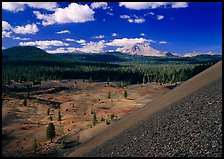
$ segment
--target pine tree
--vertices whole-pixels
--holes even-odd
[[[93,125],[95,126],[97,121],[96,112],[94,110],[93,115]]]
[[[47,113],[47,115],[50,115],[50,108],[48,108]]]
[[[59,109],[58,116],[58,121],[61,121],[61,116],[60,111]]]
[[[115,116],[114,113],[110,115],[112,116],[109,118],[114,119]]]
[[[49,123],[48,126],[46,134],[46,137],[49,139],[51,139],[51,144],[52,142],[53,136],[54,138],[56,134],[55,129],[55,127],[53,123]]]
[[[126,90],[125,89],[124,94],[125,100],[127,98],[127,94],[128,95]]]
[[[34,138],[32,147],[35,155],[36,155],[36,151],[38,146],[37,145],[36,138],[35,140]]]
[[[50,121],[52,121],[53,120],[51,114],[50,117]]]

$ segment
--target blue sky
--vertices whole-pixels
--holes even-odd
[[[2,7],[2,49],[20,45],[22,46],[27,45],[36,46],[45,50],[50,53],[57,53],[69,52],[77,50],[85,52],[101,52],[107,50],[115,50],[119,48],[139,42],[143,42],[147,43],[154,48],[161,51],[168,51],[174,53],[205,52],[213,51],[214,52],[221,52],[222,48],[222,6],[221,2],[120,2],[85,2],[33,2],[3,2]]]

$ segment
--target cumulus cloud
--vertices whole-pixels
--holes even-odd
[[[81,48],[78,48],[79,51],[80,49],[80,51],[88,53],[88,52],[91,53],[96,53],[103,52],[103,48],[107,47],[105,45],[105,40],[102,40],[98,42],[93,42],[91,41]]]
[[[55,33],[57,34],[61,34],[70,33],[70,31],[68,30],[63,30]]]
[[[74,42],[75,40],[76,39],[66,38],[68,39],[64,39],[67,41]]]
[[[145,36],[145,34],[143,33],[141,33],[140,36]]]
[[[170,6],[173,8],[184,8],[188,7],[188,3],[184,2],[172,2],[174,3]]]
[[[97,39],[101,39],[105,37],[104,35],[99,35],[97,36],[91,37]]]
[[[22,40],[23,41],[30,40],[30,38],[25,38],[17,37],[13,37],[14,40]]]
[[[6,48],[2,46],[2,50]]]
[[[2,9],[14,12],[24,11],[25,7],[27,6],[33,8],[39,9],[43,9],[51,11],[55,10],[58,6],[56,2],[2,2]]]
[[[160,41],[159,44],[166,44],[168,42],[164,41]]]
[[[69,46],[69,44],[67,43],[61,42],[63,41],[55,40],[44,40],[46,41],[42,41],[26,42],[20,42],[19,45],[22,46],[36,46],[42,49],[50,48],[52,46]]]
[[[102,8],[103,9],[108,9],[108,4],[105,2],[94,2],[92,3],[91,4],[91,8],[94,9]]]
[[[154,9],[163,7],[167,7],[171,6],[171,8],[184,8],[188,7],[188,3],[186,2],[120,2],[119,5],[120,7],[124,6],[126,8],[135,10],[150,9]]]
[[[46,50],[46,52],[54,54],[52,53],[69,53],[69,51],[65,48],[61,47],[59,48],[58,48],[54,50]]]
[[[133,23],[141,23],[145,22],[145,19],[137,16],[135,15],[131,17],[128,15],[120,15],[120,18],[123,19],[127,19],[128,22]]]
[[[145,16],[152,15],[156,15],[155,14],[154,12],[150,12],[145,14],[143,15]]]
[[[132,45],[138,43],[154,43],[155,41],[150,39],[138,38],[129,38],[131,39],[125,38],[121,38],[123,39],[115,39],[110,42],[106,43],[106,45],[111,46],[127,46]]]
[[[28,24],[24,26],[17,26],[12,29],[14,33],[15,32],[17,34],[34,34],[39,31],[39,30],[36,24],[32,23],[34,24]]]
[[[157,15],[157,20],[161,20],[165,17],[163,15]]]
[[[87,4],[83,5],[75,3],[72,3],[68,5],[68,7],[63,8],[59,8],[52,14],[42,14],[38,11],[33,11],[37,18],[38,19],[42,20],[42,25],[47,26],[47,25],[51,25],[56,23],[60,24],[71,23],[82,23],[95,20],[94,17],[94,13],[95,13]]]
[[[6,21],[2,21],[2,38],[6,38],[4,37],[10,38],[12,33],[10,30],[12,29],[11,25],[7,22]]]
[[[2,30],[11,30],[12,29],[11,25],[7,22],[6,21],[2,21]]]
[[[116,33],[112,33],[113,38],[114,37],[119,35]]]
[[[12,33],[13,32],[9,31],[2,30],[2,38],[6,38],[4,37],[10,38]]]
[[[39,30],[36,25],[37,24],[28,24],[24,26],[20,26],[12,27],[8,22],[4,21],[2,21],[2,38],[6,37],[9,38],[11,37],[11,35],[13,32],[17,34],[34,34],[39,31]]]
[[[82,45],[86,45],[86,41],[83,39],[79,39],[81,40],[76,40],[76,42]]]

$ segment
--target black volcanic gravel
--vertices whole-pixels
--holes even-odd
[[[113,157],[121,156],[125,157],[127,156],[136,157],[138,156],[143,157],[153,157],[157,156],[164,157],[168,156],[171,157],[179,156],[194,157],[208,157],[212,156],[221,157],[222,155],[222,83],[222,79],[220,79],[215,81],[177,102],[173,104],[143,121],[142,121],[131,128],[126,130],[120,134],[107,141],[90,152],[82,156]]]

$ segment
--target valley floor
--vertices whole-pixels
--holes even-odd
[[[27,106],[23,106],[24,97],[27,93],[26,91],[18,92],[13,92],[3,93],[2,101],[3,105],[2,110],[2,144],[3,142],[2,152],[3,156],[33,156],[32,145],[35,138],[38,144],[37,155],[40,156],[57,156],[59,152],[62,153],[68,150],[61,148],[60,144],[62,137],[64,138],[68,148],[77,146],[80,143],[84,143],[102,131],[107,127],[105,120],[112,122],[114,122],[131,113],[153,100],[170,91],[169,85],[165,85],[161,86],[156,83],[141,84],[131,85],[126,88],[120,88],[108,86],[106,82],[83,82],[83,80],[68,80],[56,81],[50,80],[36,86],[38,89],[30,92],[30,99],[27,100]],[[51,114],[56,130],[56,136],[53,140],[52,145],[46,137],[46,132],[47,126],[50,121],[50,116]],[[62,117],[62,121],[58,121],[58,111],[60,110],[53,107],[54,103],[59,103]],[[93,124],[93,112],[96,111],[97,122],[95,126]],[[14,84],[9,87],[21,87],[23,84]],[[124,98],[124,90],[127,90],[128,95],[127,99]],[[48,107],[50,110],[50,115],[47,114]],[[110,100],[107,96],[110,91]],[[100,121],[103,116],[104,121]],[[112,113],[115,117],[111,118]]]

